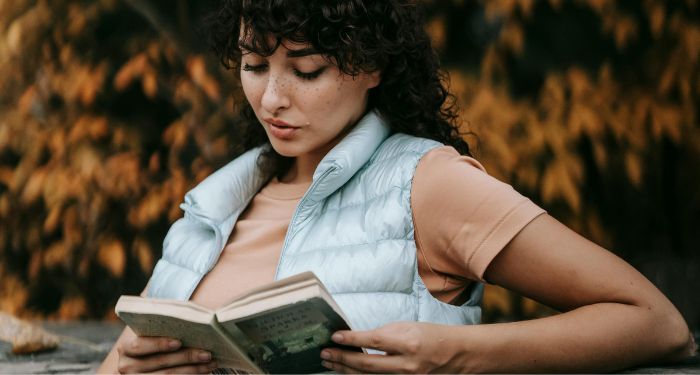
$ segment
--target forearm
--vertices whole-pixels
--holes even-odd
[[[525,372],[606,372],[650,362],[663,362],[683,358],[690,350],[690,334],[685,323],[675,310],[668,314],[645,307],[615,303],[600,303],[582,307],[559,315],[529,321],[461,327],[469,339],[457,343],[460,355],[455,361],[463,372],[492,372],[502,373]]]

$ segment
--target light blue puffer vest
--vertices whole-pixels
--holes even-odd
[[[420,321],[447,324],[475,324],[480,322],[483,285],[474,283],[466,303],[460,306],[446,304],[432,297],[418,274],[410,196],[413,175],[418,162],[425,153],[441,144],[431,140],[400,134],[389,137],[389,129],[375,112],[371,112],[320,162],[314,174],[312,184],[300,201],[287,231],[275,278],[282,278],[309,270],[313,271],[326,286],[342,309],[355,329],[371,329],[396,321]],[[258,148],[247,152],[213,174],[188,193],[182,206],[185,216],[173,224],[164,241],[163,257],[158,261],[149,284],[148,295],[152,297],[187,300],[205,274],[213,268],[240,214],[267,180],[255,165],[262,149]]]

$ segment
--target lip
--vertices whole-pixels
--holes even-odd
[[[274,118],[265,118],[264,121],[271,125],[279,127],[285,127],[298,128],[298,126],[295,126],[288,123],[280,119]]]
[[[274,118],[265,118],[264,120],[269,126],[269,131],[272,136],[279,139],[288,140],[293,138],[300,128],[289,124],[282,120]]]

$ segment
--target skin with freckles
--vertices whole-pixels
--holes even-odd
[[[283,42],[272,55],[266,57],[247,51],[242,47],[244,53],[241,64],[241,81],[244,93],[256,116],[265,130],[272,146],[279,154],[297,159],[285,178],[284,182],[295,182],[310,181],[317,164],[330,149],[337,144],[340,140],[365,113],[367,105],[368,91],[379,84],[379,73],[369,74],[365,73],[353,76],[343,73],[335,66],[318,54],[295,57],[292,52],[308,49],[309,45]],[[291,127],[297,128],[288,136],[280,137],[275,134],[270,120],[283,122]]]

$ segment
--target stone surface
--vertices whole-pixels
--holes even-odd
[[[93,322],[83,322],[61,323],[47,322],[42,325],[47,330],[60,336],[61,342],[58,348],[52,351],[27,355],[15,355],[11,353],[11,344],[0,341],[0,373],[23,374],[31,373],[42,374],[87,373],[94,373],[97,368],[108,352],[124,327],[122,323]]]
[[[121,323],[96,322],[74,322],[70,323],[44,323],[43,328],[62,337],[62,342],[56,350],[49,352],[18,356],[11,353],[11,345],[0,341],[0,374],[53,374],[94,373],[110,349],[124,327]],[[620,373],[632,374],[700,374],[700,357],[695,357],[673,366],[655,367],[644,367],[629,369]]]

